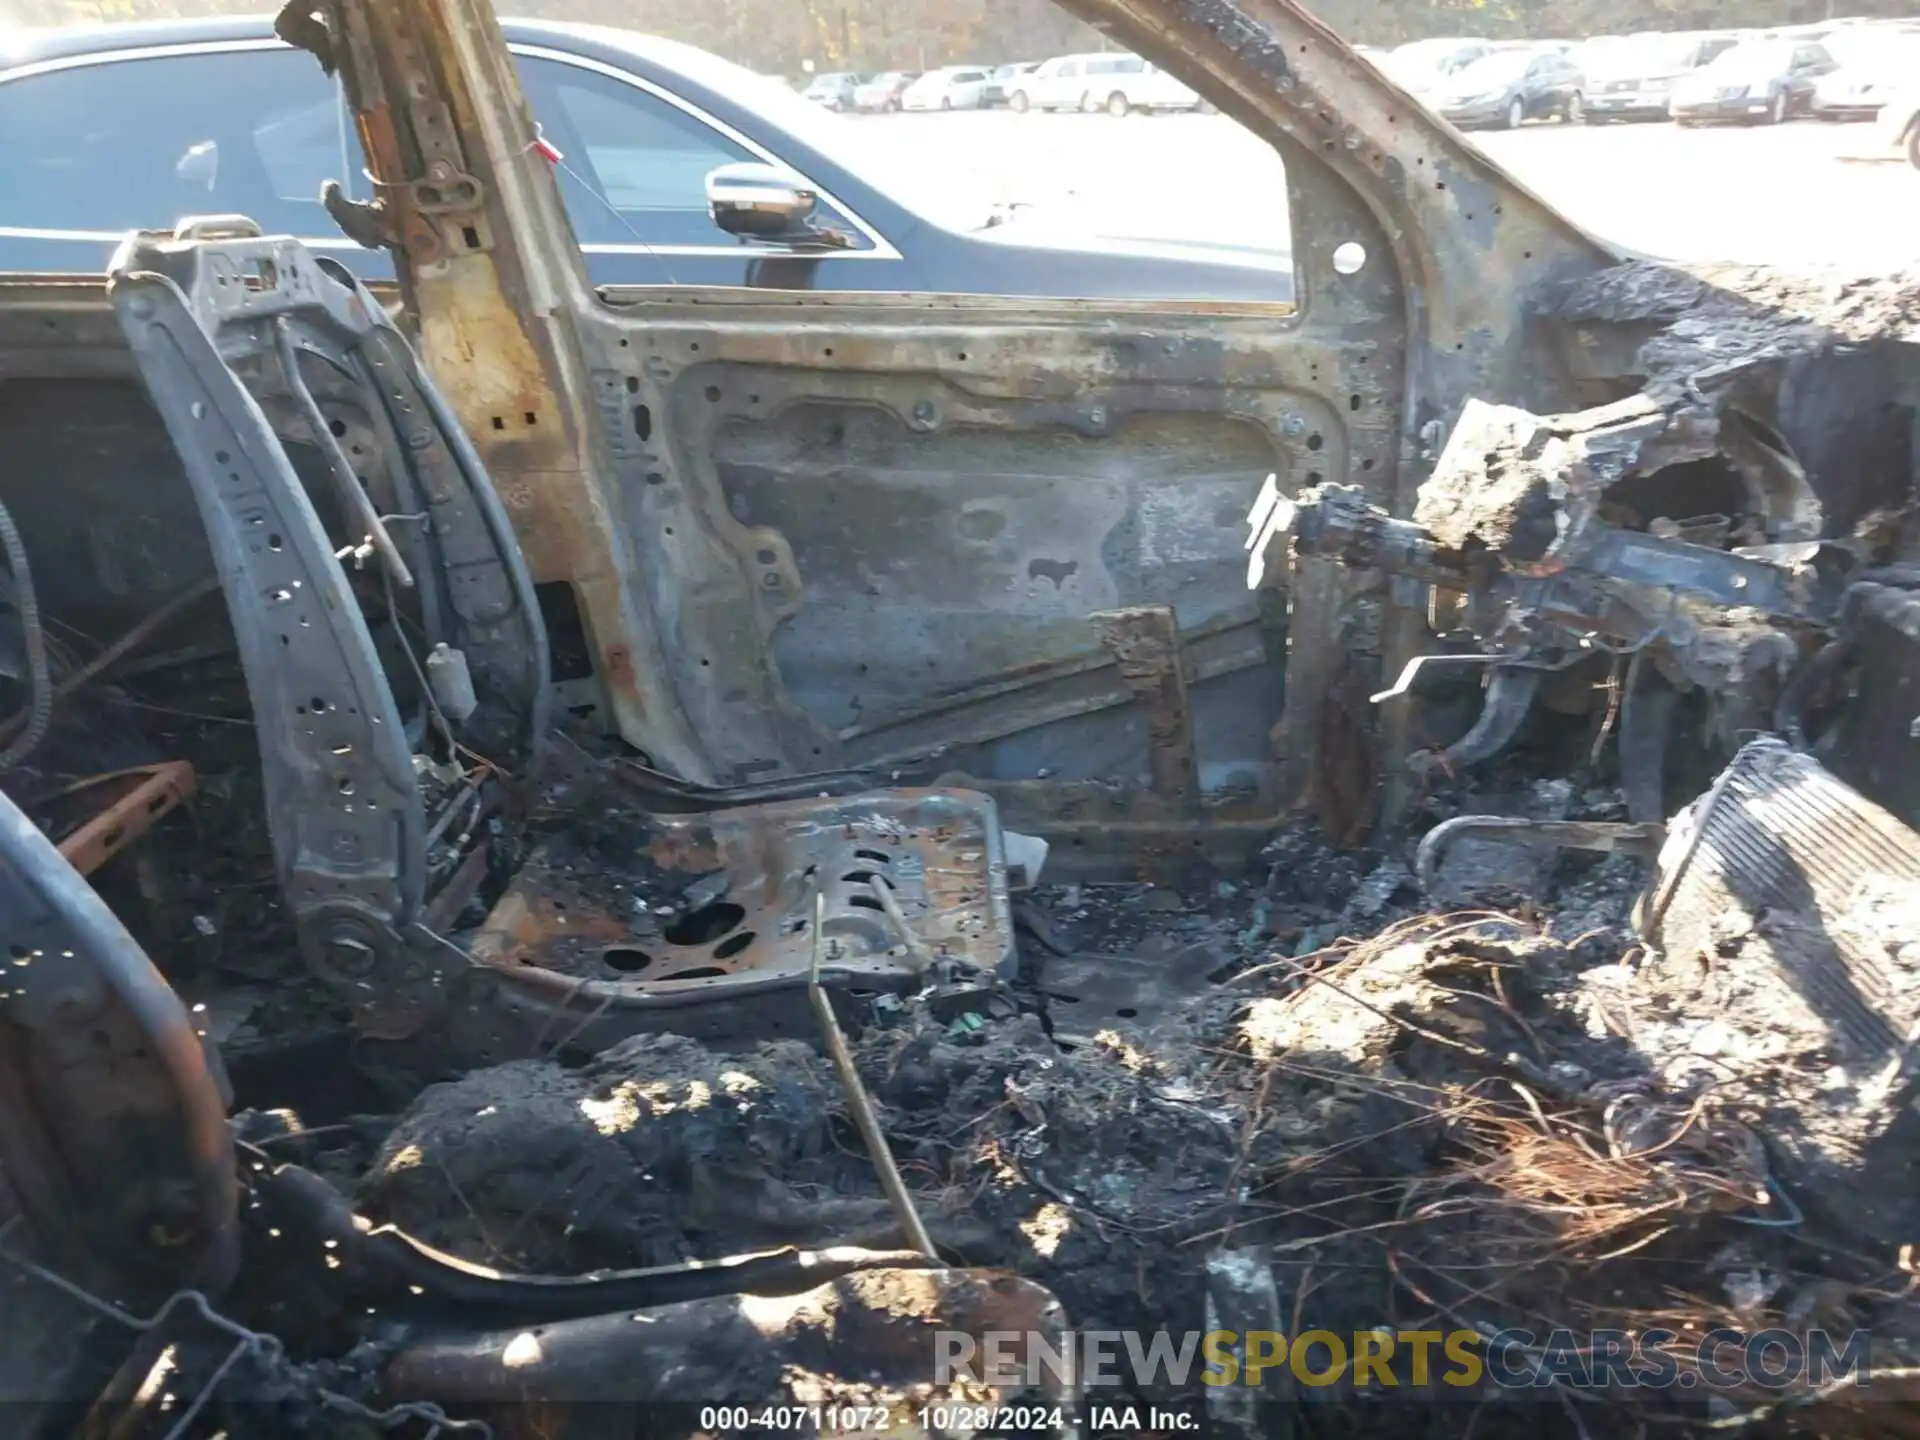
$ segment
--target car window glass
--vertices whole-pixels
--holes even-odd
[[[338,232],[318,201],[323,181],[334,178],[364,195],[353,134],[347,129],[336,86],[305,55],[286,50],[245,50],[116,61],[34,74],[0,85],[0,225],[105,232],[168,227],[189,214],[236,213],[253,217],[268,232],[335,238]],[[97,168],[99,155],[115,156],[113,183],[103,183]]]
[[[526,56],[519,62],[524,86],[545,133],[562,153],[557,179],[576,234],[582,244],[734,247],[740,242],[713,225],[706,196],[706,176],[722,164],[763,163],[763,157],[663,98],[627,82],[562,62]],[[860,249],[871,245],[826,201],[821,202],[821,221],[854,234]]]

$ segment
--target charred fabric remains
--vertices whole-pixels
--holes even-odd
[[[1916,1229],[1910,1054],[1920,1023],[1920,551],[1913,287],[1616,263],[1401,100],[1294,6],[1083,5],[1121,39],[1180,67],[1286,152],[1303,231],[1299,314],[1215,323],[1159,309],[921,314],[816,296],[804,324],[761,295],[692,301],[584,293],[486,7],[411,5],[288,12],[281,29],[341,72],[387,199],[334,209],[350,232],[401,257],[403,325],[337,262],[225,216],[129,239],[106,282],[9,283],[0,315],[10,698],[0,853],[0,1393],[18,1435],[627,1434],[695,1426],[680,1402],[884,1405],[1020,1400],[1065,1433],[1085,1398],[1177,1403],[1253,1433],[1406,1433],[1404,1396],[1215,1391],[1167,1375],[1103,1395],[934,1381],[934,1332],[1512,1330],[1871,1329],[1883,1374],[1920,1346],[1905,1249]],[[1651,1390],[1572,1382],[1547,1353],[1504,1341],[1503,1362],[1541,1383],[1417,1412],[1433,1434],[1863,1427],[1903,1412],[1808,1386]],[[860,544],[939,518],[982,547],[1038,455],[1098,494],[1111,528],[1086,605],[1067,615],[1066,560],[1010,611],[1001,589],[914,611],[911,569],[951,588],[1012,571],[1008,557],[891,569]],[[942,688],[895,673],[886,713],[822,718],[835,647],[800,622],[862,593],[896,622],[874,653],[977,651],[1001,667]],[[920,464],[961,497],[956,514],[873,487]],[[1224,567],[1175,522],[1234,495]],[[1336,289],[1320,242],[1358,232],[1377,261]],[[1195,439],[1260,469],[1225,481],[1185,448]],[[1509,249],[1514,282],[1474,291],[1456,280]],[[1106,370],[1116,332],[1162,367]]]

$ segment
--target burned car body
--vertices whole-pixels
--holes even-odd
[[[382,198],[331,205],[349,234],[394,251],[407,335],[345,270],[233,217],[207,217],[128,241],[109,279],[0,283],[0,430],[18,464],[0,493],[26,539],[36,606],[103,645],[53,687],[87,722],[57,721],[7,787],[45,828],[68,773],[187,762],[233,824],[249,813],[285,953],[209,954],[222,931],[164,865],[102,879],[180,989],[241,975],[347,1017],[341,1053],[413,1096],[357,1182],[380,1226],[305,1166],[310,1127],[258,1115],[220,1132],[216,1028],[147,977],[93,1042],[39,988],[147,972],[21,820],[9,833],[9,941],[31,980],[6,996],[7,1115],[82,1116],[66,1151],[5,1136],[13,1269],[131,1343],[37,1398],[138,1404],[164,1341],[196,1413],[247,1398],[451,1428],[551,1413],[586,1435],[595,1404],[656,1405],[686,1356],[740,1353],[701,1377],[713,1402],[877,1391],[924,1404],[928,1331],[1058,1333],[1058,1244],[1114,1200],[1097,1171],[1153,1170],[1066,1082],[1121,1054],[1117,1114],[1158,1113],[1224,1197],[1240,1191],[1236,1131],[1088,1022],[1045,1031],[1008,982],[1050,983],[1016,941],[1017,902],[1039,864],[1070,882],[1149,878],[1169,892],[1235,874],[1301,813],[1344,846],[1406,840],[1442,787],[1495,758],[1546,711],[1609,737],[1632,831],[1551,834],[1644,855],[1694,785],[1672,742],[1683,728],[1709,776],[1755,727],[1790,732],[1903,825],[1919,820],[1897,754],[1913,742],[1911,296],[1621,263],[1405,97],[1294,4],[1076,0],[1075,8],[1266,137],[1287,159],[1300,297],[1295,307],[590,289],[489,6],[466,0],[285,10],[278,28],[342,80]],[[998,1231],[902,1182],[867,1087],[915,1133],[915,1163],[953,1147],[947,1096],[1019,1125],[950,1187],[1051,1199]],[[224,665],[226,743],[102,719],[218,688],[199,671],[176,693],[85,690],[168,625],[171,666]],[[90,1176],[142,1145],[163,1151],[147,1203],[106,1206],[84,1185],[23,1190],[36,1165]],[[1296,1052],[1331,987],[1305,983],[1251,1007]],[[63,1203],[81,1232],[133,1237],[84,1274],[42,1236]],[[829,1137],[851,1114],[885,1195],[848,1192]],[[414,1207],[440,1174],[475,1226],[441,1247]],[[1741,1212],[1772,1195],[1687,1173],[1694,1213]],[[1166,1189],[1149,1226],[1206,1235],[1222,1212]],[[1118,1018],[1218,970],[1132,975]],[[1376,915],[1407,874],[1383,865],[1344,915]],[[1470,1030],[1431,1030],[1454,1064],[1503,1054]],[[998,1056],[981,1091],[952,1078],[971,1045]],[[514,1174],[489,1169],[490,1124],[516,1128]],[[1336,1064],[1374,1060],[1373,1007]],[[939,1255],[979,1256],[1020,1276],[949,1268]],[[498,1234],[484,1218],[508,1190],[515,1219]],[[114,1128],[144,1086],[146,1128]]]

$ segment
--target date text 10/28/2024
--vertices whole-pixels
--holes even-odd
[[[765,1435],[823,1436],[884,1433],[898,1429],[922,1434],[967,1433],[978,1435],[1054,1434],[1063,1429],[1069,1418],[1064,1407],[1053,1405],[977,1405],[940,1403],[908,1408],[882,1405],[808,1406],[705,1406],[699,1411],[699,1429],[705,1433],[732,1436]]]

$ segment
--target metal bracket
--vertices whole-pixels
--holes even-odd
[[[1089,615],[1102,643],[1114,656],[1122,681],[1140,703],[1148,731],[1150,776],[1153,790],[1170,803],[1197,812],[1201,800],[1194,724],[1189,696],[1183,643],[1174,609],[1169,606],[1136,606],[1099,612]]]

